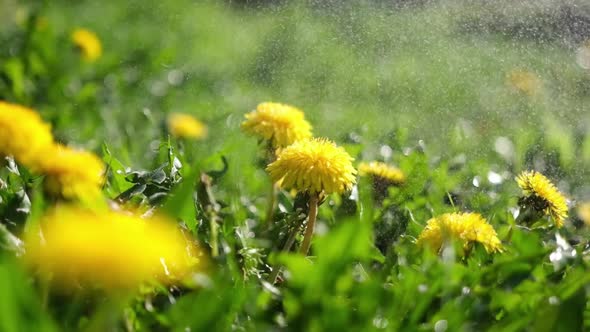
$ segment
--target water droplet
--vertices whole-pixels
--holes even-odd
[[[321,222],[316,224],[316,227],[314,231],[315,234],[322,235],[326,234],[328,232],[329,228],[326,224],[326,223]]]
[[[230,114],[226,119],[225,123],[227,127],[232,127],[233,125],[233,121],[234,117],[233,114]]]
[[[385,317],[378,315],[380,316],[376,316],[373,320],[373,324],[376,328],[381,329],[385,329],[388,325],[388,321]]]
[[[424,293],[428,291],[428,286],[424,284],[420,284],[418,287],[418,291],[421,293]]]
[[[472,181],[472,183],[474,187],[478,187],[478,189],[480,185],[480,181],[479,176],[475,176]]]
[[[418,144],[421,150],[424,151],[425,151],[426,147],[424,140],[420,139],[418,142]]]
[[[462,294],[465,295],[469,295],[471,291],[471,289],[469,287],[465,286],[462,289]]]
[[[447,330],[448,328],[448,321],[446,320],[440,320],[436,322],[434,326],[434,331],[437,332],[443,332]]]
[[[183,75],[182,71],[176,69],[168,72],[167,79],[169,84],[176,86],[180,85],[182,82],[184,78],[184,73]]]
[[[167,85],[163,82],[158,81],[151,84],[150,89],[150,93],[155,96],[157,97],[161,97],[165,95],[167,91]]]
[[[514,155],[514,146],[513,144],[508,138],[504,137],[498,137],[495,142],[494,144],[494,148],[496,152],[506,159],[509,160],[513,159]]]
[[[503,179],[501,175],[493,171],[489,171],[487,177],[488,181],[492,184],[499,184],[503,182]]]
[[[393,151],[390,146],[384,145],[380,147],[380,153],[383,158],[387,160],[388,159],[390,159],[393,153]]]
[[[561,252],[554,252],[550,254],[550,261],[555,263],[563,259],[563,256]]]
[[[251,213],[256,213],[257,211],[257,210],[256,206],[252,205],[250,205],[249,204],[248,209]]]

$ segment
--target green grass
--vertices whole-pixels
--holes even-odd
[[[37,108],[61,141],[97,152],[113,168],[104,191],[112,199],[135,184],[125,180],[124,171],[153,170],[169,160],[168,149],[183,162],[182,174],[189,177],[188,168],[208,172],[223,169],[222,156],[228,160],[228,171],[215,181],[212,191],[221,204],[221,256],[213,259],[207,286],[192,290],[145,289],[113,313],[115,320],[103,319],[111,300],[99,293],[89,297],[51,294],[47,299],[35,273],[24,271],[0,240],[0,295],[0,320],[0,331],[85,329],[98,321],[115,330],[240,330],[254,331],[277,330],[429,330],[447,324],[448,330],[549,331],[581,330],[588,318],[587,230],[576,217],[575,204],[589,199],[590,154],[589,116],[590,112],[590,74],[575,63],[574,50],[556,42],[513,38],[509,35],[465,30],[466,23],[485,21],[486,8],[456,1],[406,8],[351,1],[337,5],[320,2],[250,7],[213,1],[120,1],[1,2],[0,98]],[[358,160],[383,159],[398,165],[408,176],[407,186],[391,189],[382,207],[372,202],[370,185],[361,182],[359,200],[330,196],[320,208],[320,231],[313,243],[313,258],[278,253],[293,200],[285,193],[279,203],[285,207],[270,235],[261,230],[270,182],[258,160],[260,146],[238,129],[244,114],[263,101],[286,102],[304,110],[317,136],[328,137],[343,145]],[[555,230],[518,228],[511,213],[520,194],[513,177],[525,169],[535,169],[551,177],[572,201],[569,223],[561,233],[578,252],[557,267],[548,258],[556,250]],[[478,211],[493,224],[508,250],[492,257],[477,249],[466,259],[437,256],[420,251],[413,242],[430,217],[450,211]],[[0,225],[20,237],[31,213],[40,213],[44,205],[35,201],[36,182],[3,169],[0,173]],[[176,193],[165,203],[151,201],[146,191],[129,198],[134,203],[161,205],[185,222],[208,251],[211,233],[204,209],[192,208],[192,188],[174,180],[163,189],[146,180],[151,192]],[[163,122],[168,112],[191,112],[209,126],[209,138],[203,142],[168,142]],[[90,28],[100,36],[105,53],[95,64],[82,64],[68,37],[75,27]],[[526,69],[541,77],[542,89],[534,96],[524,95],[507,84],[507,75],[513,69]],[[267,264],[281,264],[288,270],[288,280],[276,287],[262,281],[268,273]],[[33,23],[14,23],[18,12],[42,18],[47,23],[40,28]],[[486,180],[491,171],[503,176],[499,185]],[[23,210],[23,190],[34,206]],[[146,301],[154,305],[155,311],[146,310]],[[381,153],[391,147],[392,155]]]

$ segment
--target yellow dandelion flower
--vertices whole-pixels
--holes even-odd
[[[74,31],[71,36],[72,41],[80,50],[84,59],[88,62],[93,62],[97,60],[102,54],[102,46],[100,40],[96,34],[90,30],[79,28]]]
[[[372,176],[388,183],[397,185],[405,183],[405,174],[399,169],[382,162],[373,161],[368,163],[363,162],[359,164],[358,168],[360,176]]]
[[[516,69],[509,72],[507,76],[507,84],[516,90],[530,96],[536,95],[540,91],[542,87],[542,81],[535,73],[525,70]]]
[[[578,218],[582,221],[587,225],[590,226],[590,202],[586,202],[581,204],[577,207],[577,212]]]
[[[535,210],[551,216],[558,228],[562,227],[565,219],[568,214],[568,209],[565,198],[547,178],[539,172],[533,171],[524,171],[515,179],[522,190],[525,197],[521,198],[521,203],[531,207]]]
[[[0,101],[0,157],[5,156],[12,156],[21,164],[28,167],[33,167],[41,151],[53,144],[53,138],[49,124],[44,123],[38,113],[28,108],[18,105]]]
[[[247,133],[271,142],[272,146],[276,148],[280,148],[285,147],[297,141],[312,138],[311,126],[305,119],[303,112],[296,108],[288,105],[277,103],[266,102],[258,105],[256,110],[245,115],[246,120],[242,124],[242,129]]]
[[[440,216],[428,220],[426,226],[418,238],[418,244],[422,245],[426,245],[438,252],[441,248],[444,242],[449,239],[455,239],[463,241],[465,248],[476,242],[482,244],[488,253],[502,251],[502,245],[494,229],[480,214],[474,213],[447,213]]]
[[[324,193],[329,194],[334,192],[341,193],[350,189],[356,181],[356,171],[352,165],[353,158],[342,148],[328,139],[315,139],[299,141],[281,150],[278,155],[276,161],[272,162],[267,168],[273,181],[278,182],[285,188],[293,188],[299,191],[314,193]]]
[[[179,138],[196,139],[201,139],[207,137],[207,129],[206,125],[201,122],[191,115],[179,113],[173,113],[168,116],[167,120],[167,124],[168,130],[172,136]]]
[[[45,150],[39,158],[39,167],[35,170],[46,175],[45,182],[45,187],[50,194],[68,199],[93,200],[99,198],[101,194],[101,188],[103,184],[105,168],[103,162],[95,155],[87,151],[77,150],[61,145],[55,145]]]
[[[109,288],[132,287],[143,281],[156,280],[166,283],[186,276],[198,261],[196,247],[187,240],[173,221],[161,216],[156,216],[144,219],[130,213],[107,211],[96,212],[73,206],[58,206],[41,218],[42,238],[37,231],[29,232],[25,240],[27,251],[24,257],[28,263],[38,268],[40,272],[51,275],[62,286],[72,288],[78,283]]]

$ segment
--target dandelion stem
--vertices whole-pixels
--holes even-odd
[[[311,195],[309,202],[309,206],[308,221],[307,223],[303,241],[300,249],[300,253],[307,255],[311,245],[311,240],[313,236],[316,218],[317,216],[318,201],[319,199],[317,192]]]
[[[216,257],[219,256],[218,235],[218,230],[217,217],[216,219],[213,215],[210,219],[210,239],[211,253],[212,257]]]
[[[49,299],[51,284],[51,277],[49,276],[45,276],[41,278],[41,298],[42,308],[46,310],[48,309],[49,303]]]
[[[299,226],[301,225],[297,225],[297,226],[291,233],[284,246],[281,251],[281,252],[285,252],[289,251],[293,244],[294,244],[297,234],[299,231]],[[273,270],[271,274],[268,279],[268,280],[271,284],[275,284],[276,279],[282,268],[282,266],[278,265]]]
[[[271,224],[274,216],[274,212],[276,208],[277,202],[276,198],[278,186],[274,181],[271,185],[269,195],[268,203],[268,207],[266,215],[266,219],[265,219],[267,228],[268,226],[269,228]]]

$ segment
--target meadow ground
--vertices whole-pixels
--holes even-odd
[[[571,0],[558,4],[450,1],[428,3],[372,1],[315,1],[246,4],[239,1],[6,1],[0,4],[0,100],[11,103],[0,107],[0,155],[4,155],[0,178],[0,331],[57,330],[294,330],[427,330],[572,331],[590,328],[588,247],[590,200],[590,10],[586,2]],[[313,178],[309,166],[292,185],[300,192],[275,188],[276,199],[270,199],[271,178],[264,168],[284,151],[274,152],[269,141],[243,129],[244,115],[266,101],[286,103],[303,110],[315,137],[328,137],[359,162],[382,161],[397,167],[404,177],[400,181],[359,169],[358,184],[348,183],[336,151],[332,161],[326,149],[318,148],[329,163],[313,168],[327,171]],[[75,228],[56,232],[81,240],[65,242],[97,250],[79,250],[81,256],[42,256],[53,264],[22,264],[41,240],[30,234],[53,234],[36,227],[56,220],[119,219],[112,209],[163,214],[182,225],[184,242],[198,244],[193,273],[173,282],[137,274],[146,266],[132,264],[134,251],[144,252],[143,265],[153,256],[177,255],[149,233],[135,242],[116,241],[129,229],[97,230],[88,238]],[[40,135],[27,136],[29,128],[13,116],[16,103],[34,109],[50,127],[54,142],[94,153],[107,166],[97,199],[76,180],[94,169],[94,158],[71,156],[68,149],[54,144],[32,156],[18,154],[33,150]],[[309,256],[280,251],[291,234],[295,235],[294,249],[306,240],[301,222],[313,213],[314,196],[321,201]],[[206,134],[192,126],[194,137],[171,126],[173,113],[190,114],[206,125]],[[92,55],[87,39],[76,46],[71,34],[82,27],[97,35],[101,49]],[[101,282],[82,280],[79,275],[59,283],[58,267],[83,274],[92,269]],[[515,179],[528,169],[543,173],[556,187],[531,172]],[[309,189],[317,177],[325,180],[319,189]],[[472,215],[444,214],[458,212],[480,213],[484,222]],[[306,163],[285,163],[277,172]],[[330,180],[347,188],[329,190]],[[275,284],[269,276],[283,265]],[[123,288],[107,272],[125,279]],[[115,244],[132,246],[122,255]],[[267,211],[275,200],[271,223]],[[112,240],[100,243],[101,233]],[[304,146],[296,155],[308,156]],[[428,221],[432,233],[423,233]],[[112,260],[128,262],[112,266]]]

